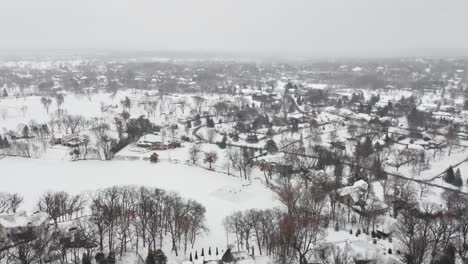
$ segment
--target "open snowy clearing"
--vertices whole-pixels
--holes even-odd
[[[143,185],[177,192],[184,198],[196,200],[206,207],[206,221],[210,232],[198,240],[194,249],[213,247],[226,248],[226,233],[222,224],[223,218],[237,210],[256,208],[269,208],[278,204],[274,197],[273,193],[257,180],[251,182],[206,170],[198,167],[179,165],[164,162],[152,164],[147,161],[114,161],[110,162],[96,161],[65,162],[61,160],[46,160],[15,158],[7,158],[0,159],[0,168],[10,173],[4,177],[0,190],[6,192],[18,192],[24,196],[25,202],[21,209],[32,211],[36,209],[36,204],[40,195],[47,190],[58,191],[63,190],[74,194],[109,187],[115,185]]]

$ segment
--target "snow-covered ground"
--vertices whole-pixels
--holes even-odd
[[[226,247],[226,233],[222,224],[224,217],[238,210],[243,210],[253,208],[270,208],[278,204],[272,192],[263,185],[260,181],[255,179],[250,182],[231,176],[210,171],[202,168],[164,162],[153,164],[147,161],[130,161],[116,160],[107,162],[103,161],[87,161],[71,162],[60,160],[54,160],[13,158],[7,157],[0,160],[0,168],[6,173],[0,187],[0,191],[9,192],[17,192],[23,195],[25,201],[22,208],[30,212],[35,210],[39,198],[42,193],[49,190],[58,191],[66,191],[73,194],[85,192],[116,185],[143,185],[178,192],[182,197],[196,200],[206,207],[206,217],[209,233],[197,241],[195,248]],[[186,257],[180,256],[180,261]]]

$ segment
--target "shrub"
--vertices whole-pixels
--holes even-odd
[[[146,264],[155,264],[154,252],[150,249],[149,251],[148,249],[148,254],[145,261]]]
[[[111,252],[109,252],[107,259],[107,264],[114,264],[116,263],[115,254],[112,250]]]
[[[157,163],[159,160],[159,156],[155,151],[150,157],[150,162],[153,163]]]
[[[96,263],[102,264],[106,263],[106,258],[104,253],[100,252],[99,252],[97,253],[96,253],[95,257]]]
[[[83,252],[82,259],[82,264],[91,264],[91,259],[89,255],[84,253]]]
[[[158,249],[154,252],[155,264],[166,264],[167,262],[167,258],[163,251],[160,249]]]

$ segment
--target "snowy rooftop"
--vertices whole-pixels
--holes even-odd
[[[164,142],[161,136],[159,135],[151,134],[147,134],[143,136],[142,136],[138,142],[139,143],[151,143]]]
[[[25,211],[21,211],[11,215],[1,215],[0,218],[0,225],[6,228],[11,228],[28,226],[29,225],[34,226],[38,226],[45,222],[49,217],[47,213],[41,212],[36,213],[31,216],[27,216],[26,212]]]
[[[339,192],[341,196],[343,196],[350,195],[352,199],[356,202],[360,199],[360,195],[365,191],[367,191],[368,185],[364,180],[360,180],[356,182],[351,186],[349,186],[341,188]]]

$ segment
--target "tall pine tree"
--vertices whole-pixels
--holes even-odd
[[[453,184],[455,180],[455,176],[452,166],[451,166],[446,170],[444,180],[448,183]]]

